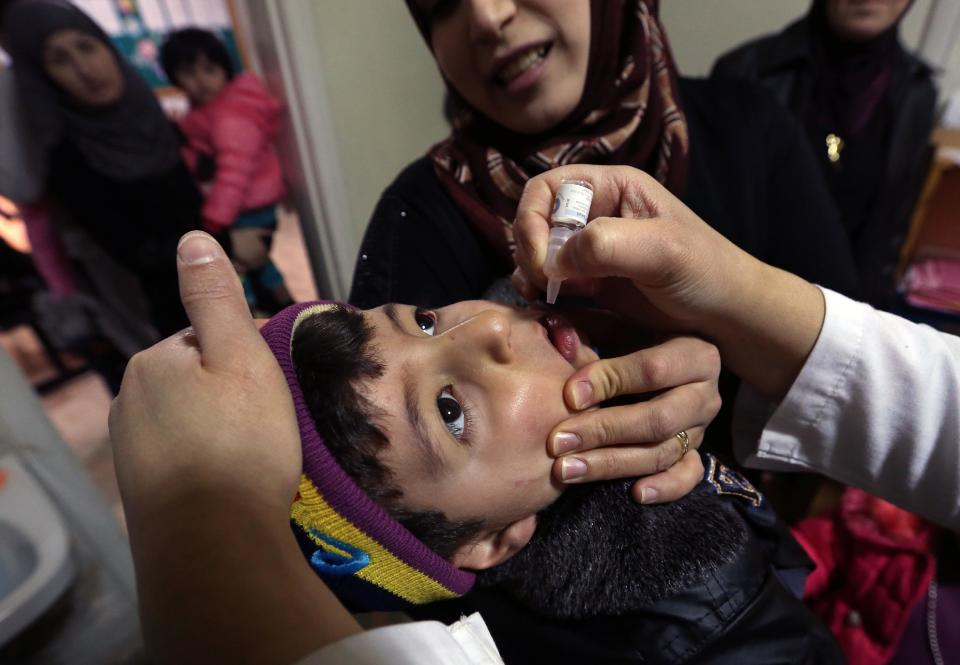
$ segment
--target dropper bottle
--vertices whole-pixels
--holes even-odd
[[[555,304],[563,278],[558,271],[556,257],[561,247],[577,232],[584,228],[587,223],[593,195],[593,187],[589,182],[581,180],[563,179],[558,189],[550,218],[551,228],[548,241],[547,257],[544,266],[544,272],[548,279],[546,303]]]

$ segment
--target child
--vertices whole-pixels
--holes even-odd
[[[186,141],[183,151],[184,158],[197,180],[205,187],[206,199],[203,208],[204,228],[222,239],[242,277],[248,302],[253,307],[272,315],[292,302],[280,273],[269,257],[272,236],[277,226],[275,206],[286,194],[280,163],[272,144],[278,133],[282,103],[271,95],[255,75],[248,73],[236,75],[227,49],[213,33],[194,28],[172,32],[161,48],[161,62],[169,80],[186,92],[193,108],[179,124]]]
[[[292,525],[309,563],[351,610],[402,609],[437,618],[480,609],[506,662],[727,662],[841,662],[832,639],[798,600],[810,561],[777,520],[764,499],[746,480],[709,457],[704,481],[687,497],[672,504],[644,506],[631,501],[628,482],[607,482],[564,489],[553,482],[545,441],[552,428],[571,414],[562,399],[562,385],[576,369],[597,358],[568,323],[553,315],[471,300],[433,311],[392,304],[364,312],[331,303],[295,305],[275,317],[262,329],[292,388],[302,438],[304,474],[292,510]]]

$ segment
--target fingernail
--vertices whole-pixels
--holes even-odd
[[[557,432],[553,438],[553,452],[556,457],[581,448],[581,439],[579,435],[569,432]]]
[[[587,407],[591,403],[593,392],[592,384],[588,381],[578,381],[574,386],[573,390],[575,406],[576,409],[582,409]]]
[[[564,457],[561,462],[561,472],[562,480],[566,482],[574,481],[584,476],[587,472],[588,468],[586,463],[581,459],[574,457]]]
[[[659,495],[659,491],[655,488],[650,487],[641,488],[641,499],[640,503],[643,504],[653,503],[657,501]]]
[[[216,257],[219,251],[218,246],[214,240],[205,234],[201,233],[192,233],[185,236],[181,241],[178,247],[178,255],[181,261],[188,265],[199,265],[212,262]]]

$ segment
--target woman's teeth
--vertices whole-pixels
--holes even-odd
[[[544,59],[548,49],[548,45],[541,45],[526,52],[517,57],[499,72],[498,79],[502,84],[508,84],[515,79],[530,69],[541,63]]]

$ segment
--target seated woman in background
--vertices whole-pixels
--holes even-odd
[[[47,168],[45,194],[111,258],[137,276],[149,307],[152,323],[163,336],[175,333],[188,325],[177,288],[175,254],[179,236],[200,226],[200,194],[181,160],[177,135],[147,84],[118,53],[106,34],[83,12],[69,3],[44,0],[14,2],[5,15],[6,42],[13,60],[22,104],[29,109],[28,119],[35,141],[39,142]]]
[[[937,92],[930,67],[903,48],[898,29],[913,0],[862,3],[845,0],[815,0],[806,16],[778,34],[754,40],[720,57],[713,68],[713,78],[745,78],[763,84],[800,120],[842,216],[866,301],[886,310],[895,305],[895,274],[901,249],[932,155],[929,139],[933,126]]]

